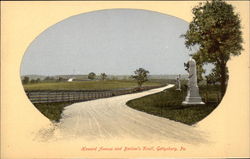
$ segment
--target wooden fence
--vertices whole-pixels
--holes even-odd
[[[75,102],[92,100],[101,98],[105,98],[115,96],[133,93],[138,92],[138,88],[129,88],[131,89],[127,89],[107,90],[82,90],[70,91],[66,90],[62,91],[26,91],[26,94],[32,103],[43,103],[62,102]],[[143,91],[164,86],[165,85],[160,85],[162,86],[145,86],[140,89],[140,91]]]

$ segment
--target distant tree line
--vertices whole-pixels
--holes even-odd
[[[67,81],[67,79],[60,77],[57,78],[48,76],[43,79],[38,78],[34,79],[29,78],[31,77],[25,76],[24,76],[22,80],[22,84],[30,84],[28,83],[32,84],[35,83],[48,82]]]
[[[41,79],[39,78],[35,79],[31,79],[31,81],[29,77],[25,76],[22,80],[23,85],[24,84],[33,83],[37,83],[41,82]]]
[[[141,88],[142,84],[148,81],[149,71],[143,68],[140,68],[134,71],[134,75],[131,75],[130,78],[135,80],[137,83],[139,88]],[[96,79],[96,74],[94,72],[90,72],[88,75],[88,79],[92,80]],[[100,75],[100,79],[102,80],[106,80],[108,76],[107,77],[106,73],[101,73]],[[114,77],[111,79],[115,80],[116,78]]]
[[[143,83],[144,83],[149,80],[148,79],[149,71],[142,68],[140,68],[134,71],[134,75],[132,75],[129,77],[123,77],[123,81],[124,80],[132,79],[136,81],[139,87],[141,87]],[[38,78],[34,79],[30,79],[30,77],[26,76],[25,75],[22,79],[22,84],[30,84],[44,82],[61,82],[66,81],[69,79],[64,77],[56,77],[48,76],[43,79]],[[105,73],[101,73],[97,79],[97,75],[93,72],[90,72],[87,77],[90,80],[94,80],[98,79],[103,81],[108,79],[108,75]],[[119,79],[115,76],[113,76],[109,79],[113,80],[117,80]]]

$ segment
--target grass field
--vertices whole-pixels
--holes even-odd
[[[59,121],[61,118],[62,111],[64,110],[64,107],[70,105],[74,103],[72,102],[59,102],[57,103],[34,103],[35,107],[45,116],[49,119],[56,122],[60,122]]]
[[[181,92],[177,91],[173,88],[166,90],[166,91],[151,95],[136,99],[127,102],[127,105],[135,109],[151,114],[158,116],[163,117],[190,125],[192,125],[196,123],[204,118],[208,115],[216,108],[220,101],[218,98],[218,91],[219,93],[218,87],[212,86],[211,85],[208,89],[207,90],[205,86],[200,87],[200,93],[203,99],[203,101],[207,101],[205,105],[196,105],[184,106],[180,103],[185,99],[186,95],[186,91],[184,87],[183,87]]]
[[[135,81],[129,80],[108,80],[104,81],[84,81],[64,82],[57,82],[43,83],[25,84],[23,85],[25,90],[27,91],[34,90],[77,90],[110,90],[115,89],[130,88],[137,87],[137,83]],[[158,82],[152,82],[148,81],[143,84],[143,86],[158,86],[161,84]]]

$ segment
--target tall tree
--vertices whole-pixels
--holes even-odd
[[[100,73],[102,74],[100,75],[102,80],[105,80],[107,77],[108,76],[104,73]]]
[[[36,79],[36,83],[38,83],[42,80],[39,78],[38,78]]]
[[[199,46],[199,50],[193,54],[199,61],[202,64],[210,63],[214,64],[216,70],[215,71],[221,76],[219,77],[221,94],[223,96],[225,92],[228,74],[226,65],[231,56],[237,56],[241,54],[242,49],[242,36],[240,20],[239,15],[234,12],[233,6],[227,3],[223,0],[212,0],[201,3],[197,6],[193,8],[192,12],[194,15],[192,22],[189,24],[189,28],[184,36],[186,41],[185,42],[186,47],[191,49],[194,46]]]
[[[142,68],[140,68],[135,71],[134,72],[135,75],[130,76],[135,80],[136,80],[139,87],[141,87],[144,82],[148,81],[148,77],[149,71]]]
[[[88,79],[93,80],[96,78],[96,74],[94,72],[90,72],[88,75]]]
[[[22,84],[28,84],[30,80],[28,76],[25,76],[22,80]]]

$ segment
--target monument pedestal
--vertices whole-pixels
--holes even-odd
[[[189,105],[200,104],[204,104],[206,103],[202,102],[202,100],[199,94],[199,91],[198,86],[194,86],[189,89],[188,90],[187,97],[186,95],[185,101],[182,102],[183,105]]]
[[[205,104],[204,101],[203,103],[200,97],[196,97],[188,98],[186,97],[185,101],[182,102],[182,105],[201,105]]]
[[[197,83],[196,67],[196,63],[194,59],[191,58],[188,62],[188,66],[189,66],[188,70],[189,74],[188,87],[187,95],[185,99],[186,100],[182,102],[182,105],[190,105],[205,104],[202,100],[199,94],[199,89]]]

